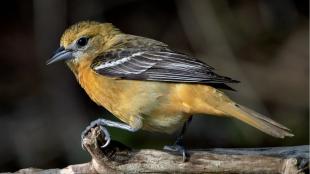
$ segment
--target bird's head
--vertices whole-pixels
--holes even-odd
[[[90,21],[84,21],[73,25],[66,30],[63,34],[60,41],[60,46],[55,52],[53,56],[47,62],[48,65],[62,60],[72,63],[78,63],[81,59],[89,57],[94,58],[95,57],[109,47],[110,42],[114,36],[121,32],[110,23],[102,23]]]

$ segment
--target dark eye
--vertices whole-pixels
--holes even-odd
[[[86,45],[87,45],[88,41],[88,38],[86,37],[81,37],[81,38],[77,40],[76,44],[80,47],[82,47]]]

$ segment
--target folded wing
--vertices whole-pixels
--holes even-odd
[[[194,58],[189,57],[186,55],[168,50],[154,50],[132,49],[127,49],[125,50],[112,50],[96,58],[91,66],[93,70],[102,75],[121,78],[121,79],[142,80],[166,82],[185,83],[197,83],[213,85],[213,86],[226,89],[232,89],[223,83],[232,83],[239,82],[228,77],[221,76],[213,72],[214,68]]]

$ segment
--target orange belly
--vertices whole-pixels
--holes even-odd
[[[89,69],[75,73],[79,82],[93,101],[107,109],[118,118],[129,125],[134,126],[137,119],[142,120],[142,129],[161,132],[171,133],[178,129],[188,118],[191,115],[199,113],[205,113],[221,115],[222,113],[218,111],[211,105],[206,104],[206,97],[209,97],[211,101],[213,96],[207,96],[208,93],[217,92],[214,88],[204,85],[169,83],[145,81],[123,80],[107,77],[100,75]]]

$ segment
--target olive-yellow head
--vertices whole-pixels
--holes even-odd
[[[47,64],[51,64],[63,60],[73,63],[79,63],[81,58],[89,58],[94,57],[109,48],[110,41],[112,40],[114,36],[122,33],[110,23],[102,23],[90,21],[84,21],[71,26],[67,29],[63,34],[60,41],[60,47],[56,51],[53,57],[47,61]]]

